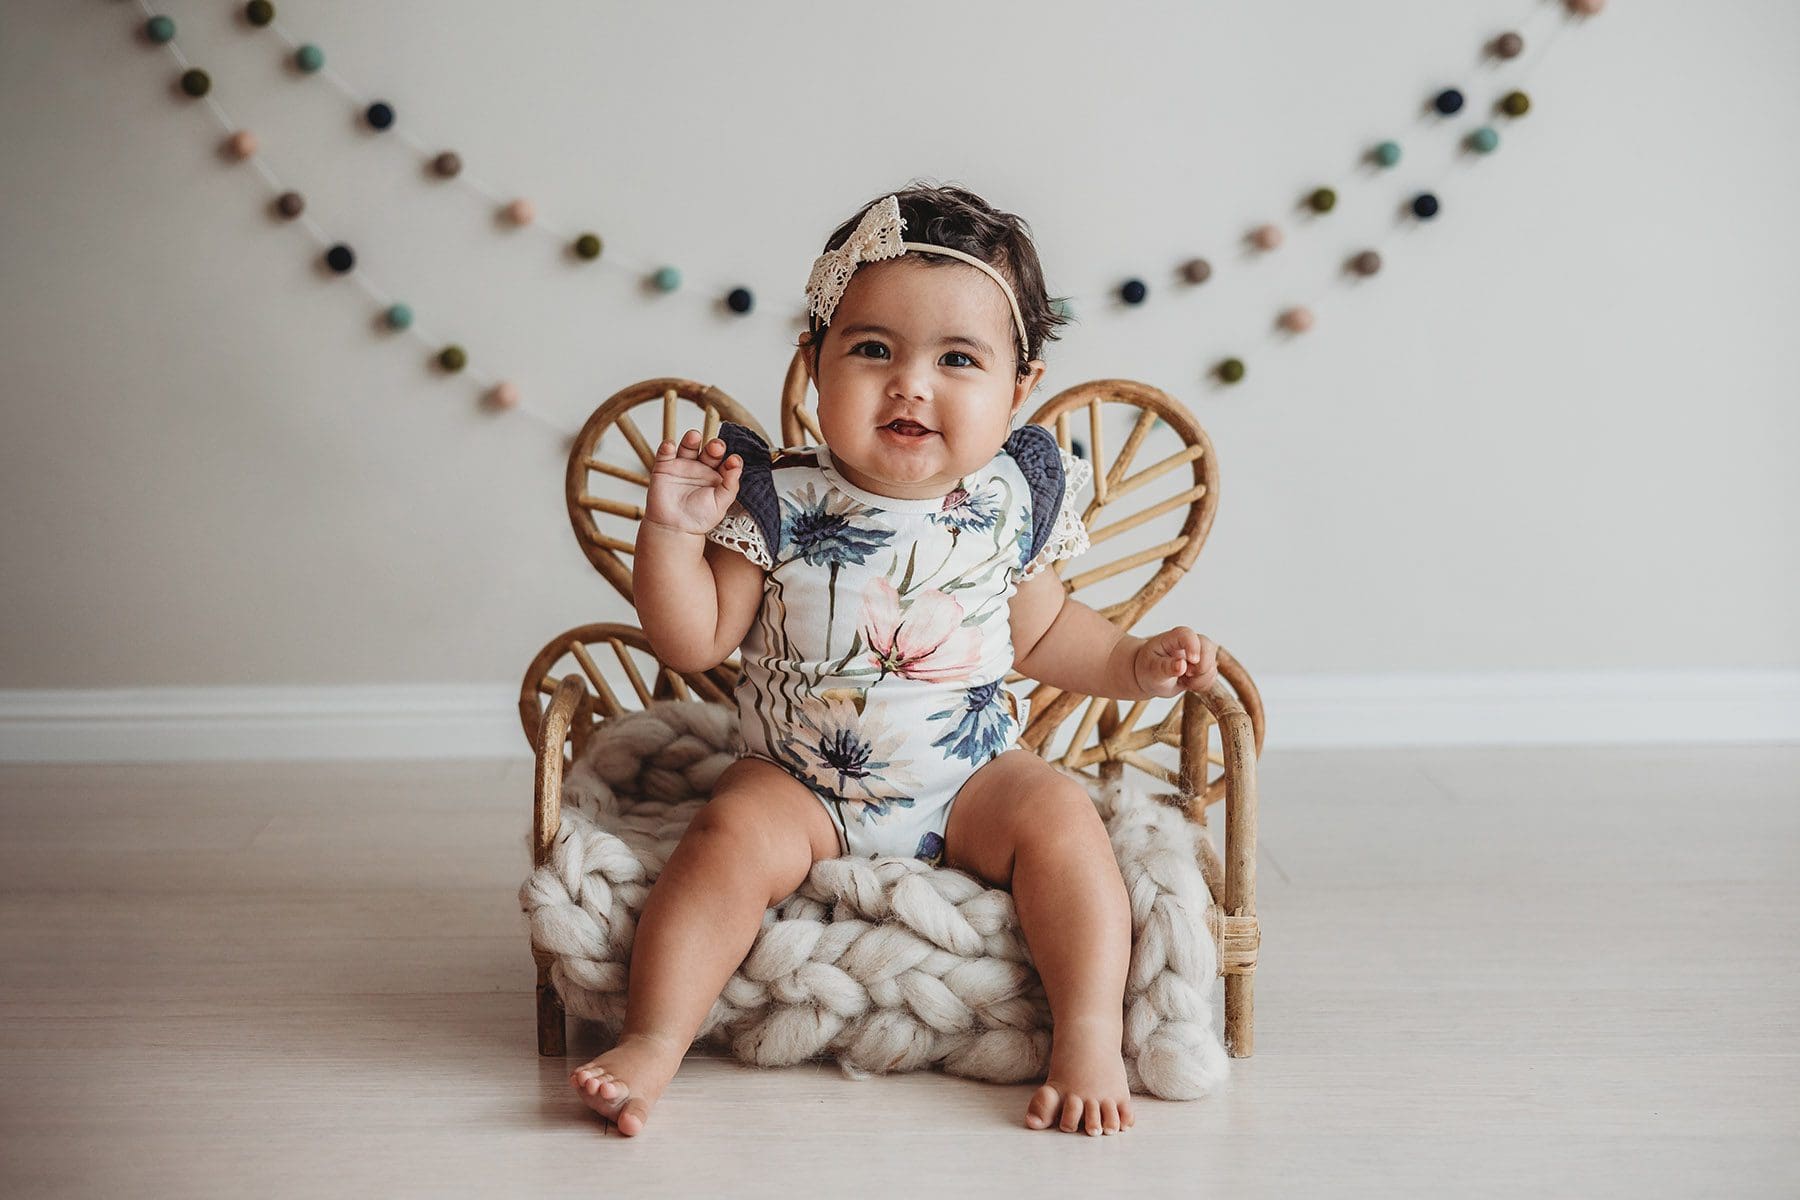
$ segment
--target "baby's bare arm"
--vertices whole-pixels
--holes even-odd
[[[1017,671],[1054,687],[1083,695],[1136,700],[1148,695],[1134,671],[1138,648],[1145,640],[1123,632],[1097,611],[1069,596],[1054,567],[1048,566],[1019,584],[1011,603],[1010,619]]]
[[[754,618],[763,579],[762,569],[738,552],[709,542],[706,534],[717,527],[737,492],[741,461],[716,437],[703,445],[699,431],[689,429],[678,442],[664,441],[658,448],[644,515],[640,518],[634,554],[633,594],[640,623],[660,662],[679,672],[709,671],[738,647]]]
[[[697,672],[711,669],[739,649],[759,607],[765,571],[738,551],[707,541],[705,536],[644,524],[639,525],[633,582],[635,605],[642,626],[660,663],[680,672]]]

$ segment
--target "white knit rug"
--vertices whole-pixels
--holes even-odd
[[[829,1056],[852,1076],[935,1067],[965,1077],[1007,1084],[1040,1080],[1048,1069],[1051,1015],[1016,919],[1012,896],[964,872],[893,856],[820,860],[799,890],[768,912],[753,946],[701,1025],[696,1041],[758,1066],[783,1066]],[[653,882],[718,775],[732,762],[736,712],[702,701],[661,701],[602,725],[564,779],[560,830],[549,860],[526,880],[519,893],[535,949],[554,955],[552,979],[568,1013],[597,1022],[610,1039],[623,1027],[628,963],[638,915]],[[1109,830],[1131,901],[1134,941],[1125,997],[1124,1058],[1130,1089],[1168,1099],[1198,1099],[1224,1083],[1230,1062],[1215,1030],[1216,950],[1204,920],[1210,896],[1196,863],[1196,828],[1177,811],[1137,793],[1110,787],[1094,797]]]

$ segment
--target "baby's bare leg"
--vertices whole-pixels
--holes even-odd
[[[730,976],[748,954],[767,908],[788,896],[804,881],[815,859],[839,854],[835,829],[823,806],[802,784],[772,764],[745,757],[721,772],[710,801],[697,812],[645,901],[635,935],[630,963],[626,1019],[617,1045],[572,1073],[571,1081],[586,1102],[628,1136],[637,1135]]]
[[[954,800],[945,837],[949,863],[1012,891],[1019,922],[1052,1010],[1053,1032],[1048,1077],[1027,1103],[1026,1126],[1099,1135],[1132,1127],[1134,1118],[1122,1055],[1124,990],[1129,967],[1132,934],[1129,898],[1103,822],[1086,790],[1027,749],[1015,749],[998,756],[971,776]]]

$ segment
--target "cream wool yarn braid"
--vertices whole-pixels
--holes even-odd
[[[851,1077],[939,1066],[948,1073],[997,1083],[1040,1080],[1047,1070],[1052,1017],[1017,923],[1012,896],[963,872],[894,856],[820,860],[796,893],[767,913],[749,954],[727,983],[696,1035],[696,1043],[721,1048],[753,1066],[783,1066],[829,1056]],[[722,704],[691,701],[656,701],[643,711],[610,719],[594,732],[564,780],[561,827],[550,856],[519,889],[534,948],[553,956],[552,980],[567,1012],[598,1022],[611,1038],[623,1027],[631,941],[649,889],[718,775],[731,763],[737,714]],[[1210,898],[1196,861],[1197,826],[1152,799],[1109,786],[1094,797],[1108,828],[1130,899],[1134,937],[1125,995],[1124,1058],[1130,1089],[1167,1099],[1198,1099],[1225,1082],[1229,1061],[1213,1021],[1217,950],[1205,924]]]

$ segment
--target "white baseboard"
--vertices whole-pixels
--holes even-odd
[[[1273,675],[1259,679],[1268,722],[1265,749],[1447,745],[1800,742],[1800,670],[1634,671]],[[0,762],[75,763],[214,760],[530,758],[511,685],[494,685],[0,690]]]

